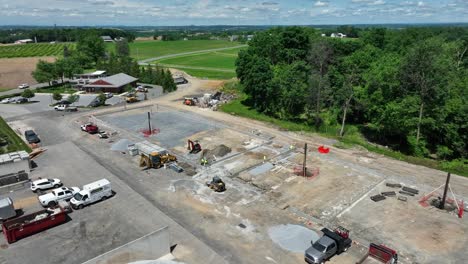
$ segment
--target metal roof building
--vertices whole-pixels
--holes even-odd
[[[120,93],[124,91],[124,87],[128,85],[132,86],[132,87],[136,86],[138,79],[123,73],[119,73],[111,76],[99,79],[88,84],[83,86],[81,89],[90,92],[105,92]]]

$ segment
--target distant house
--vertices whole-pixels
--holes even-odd
[[[322,33],[321,35],[322,37],[326,37],[326,34]]]
[[[24,44],[31,43],[35,42],[31,39],[23,39],[15,41],[15,44]]]
[[[330,36],[330,37],[335,38],[346,38],[346,35],[342,33],[332,33]]]
[[[84,85],[79,89],[88,92],[100,92],[123,93],[125,86],[129,85],[135,88],[138,79],[123,73],[119,73],[111,76],[95,80],[96,81],[89,82],[89,84]]]
[[[246,37],[247,41],[251,41],[253,39],[254,35],[247,35]]]
[[[104,42],[114,42],[114,40],[109,36],[101,36],[101,38],[102,38]]]
[[[238,40],[239,38],[239,36],[237,35],[231,35],[229,38],[230,41],[233,42]]]

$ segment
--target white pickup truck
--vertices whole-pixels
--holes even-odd
[[[66,187],[63,187],[52,190],[52,192],[39,196],[38,199],[42,206],[47,206],[51,207],[57,205],[59,201],[66,200],[64,201],[70,200],[73,196],[74,195],[80,191],[80,189],[76,187],[72,187],[70,188]]]
[[[77,107],[71,106],[69,106],[65,104],[60,104],[62,105],[57,105],[53,108],[57,111],[60,111],[73,112],[78,110]]]

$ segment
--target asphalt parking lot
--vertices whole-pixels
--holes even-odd
[[[62,115],[53,111],[38,114],[34,116],[23,116],[17,120],[9,120],[17,125],[34,129],[42,139],[42,146],[48,150],[34,160],[37,166],[30,174],[30,178],[59,178],[67,186],[81,186],[103,178],[109,179],[116,196],[109,199],[72,212],[69,216],[69,221],[58,226],[22,239],[12,244],[8,244],[3,236],[0,237],[0,264],[27,263],[81,263],[168,225],[171,236],[171,245],[177,245],[181,260],[196,263],[206,259],[206,263],[221,263],[213,259],[221,259],[218,255],[202,242],[162,212],[143,196],[120,179],[132,177],[132,175],[118,170],[110,170],[104,167],[86,152],[83,146],[76,145],[82,140],[100,140],[94,135],[90,135],[80,131],[78,123],[71,129],[65,125],[70,115]],[[14,201],[18,201],[20,207],[25,208],[25,213],[30,213],[40,209],[37,199],[37,195],[33,193],[26,187],[8,194]]]

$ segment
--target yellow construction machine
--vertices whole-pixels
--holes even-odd
[[[131,103],[138,102],[138,97],[137,99],[136,94],[132,93],[131,93],[127,94],[127,95],[125,99],[127,103]]]
[[[157,168],[155,169],[162,167],[164,164],[177,161],[176,157],[168,153],[162,154],[158,152],[153,152],[148,155],[146,154],[141,154],[140,159],[139,165],[140,167],[153,168]]]

